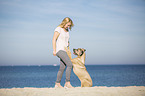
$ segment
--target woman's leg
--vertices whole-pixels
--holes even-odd
[[[59,70],[57,74],[57,78],[56,83],[60,83],[61,81],[62,76],[66,66],[62,61],[60,58],[60,66]]]
[[[65,51],[60,50],[61,51],[57,52],[56,56],[57,55],[61,60],[64,66],[65,66],[65,63],[67,65],[66,72],[66,82],[70,82],[70,78],[72,66],[72,63],[69,57]],[[64,71],[64,70],[63,69],[63,71]],[[62,74],[63,74],[63,73],[62,72]]]

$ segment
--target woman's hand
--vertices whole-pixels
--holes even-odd
[[[53,51],[53,55],[56,56],[56,51]]]

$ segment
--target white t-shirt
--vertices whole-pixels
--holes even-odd
[[[65,32],[63,28],[59,27],[57,27],[54,32],[56,32],[56,31],[60,33],[60,34],[57,39],[56,44],[56,53],[60,50],[61,50],[65,51],[65,47],[69,46],[68,45],[69,37],[69,32]]]

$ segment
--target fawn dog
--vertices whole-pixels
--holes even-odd
[[[74,49],[73,50],[74,53],[72,54],[77,55],[77,57],[72,59],[71,52],[68,46],[67,48],[65,48],[66,51],[68,55],[72,62],[73,66],[73,70],[74,72],[77,76],[81,82],[81,87],[91,87],[92,85],[92,80],[89,74],[86,69],[85,64],[85,54],[86,56],[85,52],[86,50],[82,48]]]

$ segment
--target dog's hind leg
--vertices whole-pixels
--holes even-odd
[[[85,79],[83,80],[81,80],[81,87],[92,87],[92,82],[88,81],[90,80]]]

